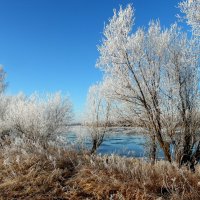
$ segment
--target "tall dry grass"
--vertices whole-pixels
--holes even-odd
[[[17,199],[46,199],[55,199],[59,200],[64,199],[76,200],[89,199],[129,200],[140,199],[150,200],[156,199],[191,200],[200,199],[200,170],[199,166],[194,174],[185,168],[180,169],[174,164],[170,164],[163,161],[158,161],[154,166],[143,160],[120,157],[115,155],[107,156],[90,156],[89,154],[68,149],[68,150],[56,147],[55,145],[49,145],[46,149],[42,149],[36,144],[23,145],[9,144],[0,150],[0,199],[4,200]]]
[[[60,199],[68,199],[68,194],[64,192],[67,187],[66,181],[67,181],[76,173],[76,169],[82,159],[78,159],[79,155],[75,152],[70,150],[67,151],[64,149],[55,145],[46,145],[45,150],[39,143],[35,143],[25,140],[27,141],[13,141],[10,145],[5,145],[0,151],[0,199]]]
[[[172,165],[164,161],[160,161],[153,165],[143,160],[139,160],[131,158],[122,158],[114,155],[107,157],[101,157],[87,158],[87,164],[81,169],[78,172],[69,182],[74,185],[81,191],[89,196],[96,197],[93,199],[121,199],[125,200],[138,199],[177,199],[183,199],[187,200],[192,199],[200,199],[200,172],[198,168],[196,173],[192,173],[185,168],[179,169],[176,165]]]

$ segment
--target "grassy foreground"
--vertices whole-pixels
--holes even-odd
[[[55,147],[49,147],[44,152],[36,148],[30,151],[15,149],[11,151],[10,148],[2,150],[0,156],[0,199],[15,199],[60,200],[68,199],[72,200],[95,199],[125,200],[138,199],[155,199],[159,200],[164,199],[183,199],[187,200],[192,199],[200,199],[200,170],[199,166],[194,174],[184,168],[179,169],[174,165],[161,161],[157,162],[153,167],[151,164],[141,160],[130,158],[124,158],[116,156],[90,156],[85,153],[80,153],[70,150],[62,150]]]

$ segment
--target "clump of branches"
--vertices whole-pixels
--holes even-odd
[[[199,68],[199,41],[189,37],[180,29],[176,23],[167,29],[162,28],[159,21],[154,21],[150,22],[148,29],[140,28],[133,33],[134,17],[134,9],[129,5],[124,9],[120,8],[118,12],[115,9],[114,15],[109,21],[104,30],[104,37],[102,43],[99,47],[100,56],[96,65],[104,72],[104,79],[103,83],[106,96],[111,101],[127,104],[130,110],[137,120],[140,127],[148,130],[153,146],[158,143],[168,161],[176,160],[180,166],[185,164],[190,166],[193,170],[196,162],[200,159],[199,128],[198,118],[199,112],[199,76],[198,72]],[[152,147],[152,158],[155,160],[156,149]],[[173,147],[174,151],[170,151]]]
[[[101,83],[97,85],[94,85],[90,87],[88,94],[87,101],[87,105],[85,113],[84,123],[88,130],[91,137],[92,144],[91,153],[91,154],[95,153],[104,140],[105,136],[108,131],[108,128],[110,124],[110,120],[111,104],[109,100],[105,99],[102,93],[103,92]]]
[[[5,96],[1,96],[1,100],[0,105],[1,109],[1,117],[0,115],[1,124],[0,131],[2,142],[5,142],[6,139],[18,137],[37,143],[37,142],[41,144],[45,147],[49,141],[55,141],[61,133],[67,132],[72,119],[72,105],[68,97],[62,97],[60,93],[55,94],[50,94],[43,97],[37,94],[32,95],[28,97],[22,94],[15,96],[11,96],[9,97]]]
[[[181,11],[181,12],[185,14],[184,18],[186,19],[188,25],[190,25],[192,27],[193,33],[195,36],[200,36],[200,0],[187,0],[179,3],[179,7]]]

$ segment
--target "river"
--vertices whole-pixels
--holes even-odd
[[[106,135],[104,140],[103,142],[97,151],[97,153],[102,154],[116,154],[121,156],[134,157],[146,157],[149,150],[149,146],[147,144],[147,137],[140,133],[136,133],[136,131],[134,130],[129,130],[128,133],[120,128],[118,128],[113,133],[113,131],[109,134]],[[76,145],[76,144],[80,144],[80,140],[82,144],[83,145],[90,150],[91,147],[91,141],[88,133],[87,130],[81,127],[77,127],[75,128],[74,128],[68,133],[66,138],[69,143]],[[158,152],[159,157],[162,157],[162,152]]]

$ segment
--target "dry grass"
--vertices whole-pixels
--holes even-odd
[[[124,158],[116,156],[91,156],[68,150],[62,150],[55,147],[50,147],[42,152],[36,149],[32,152],[18,149],[6,153],[1,150],[0,159],[0,199],[34,199],[48,199],[55,199],[59,200],[64,199],[76,200],[91,199],[115,199],[119,200],[144,199],[175,199],[179,200],[200,199],[200,171],[197,167],[196,173],[192,173],[186,169],[178,169],[175,165],[171,165],[163,161],[159,161],[153,166],[149,163],[144,161],[130,158]]]
[[[67,185],[66,181],[75,174],[76,166],[78,165],[77,158],[77,154],[70,152],[60,151],[62,156],[55,155],[56,157],[52,158],[52,156],[48,157],[44,154],[32,155],[21,155],[21,157],[13,158],[11,162],[6,163],[4,159],[1,158],[0,163],[0,168],[1,172],[0,177],[0,195],[1,199],[55,199],[51,197],[65,199],[64,187]],[[55,153],[59,153],[56,150]]]
[[[137,199],[161,199],[183,199],[187,200],[192,199],[200,199],[200,187],[199,183],[200,179],[200,175],[197,169],[197,173],[192,173],[185,169],[179,169],[175,166],[167,163],[163,161],[158,162],[153,166],[145,161],[133,159],[122,158],[115,156],[107,157],[97,157],[93,159],[89,158],[87,163],[84,168],[80,169],[76,175],[70,180],[71,184],[75,185],[81,191],[89,196],[96,197],[93,199],[122,199],[126,200]]]

